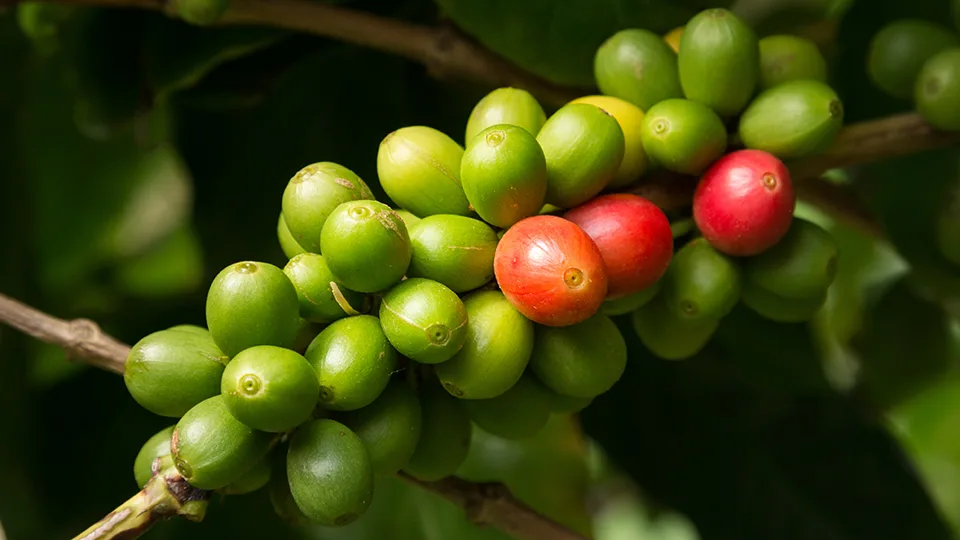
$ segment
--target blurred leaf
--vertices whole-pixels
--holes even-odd
[[[38,387],[51,387],[89,367],[82,363],[69,361],[64,350],[56,346],[39,342],[35,342],[31,344],[32,353],[29,367],[31,384]]]
[[[121,290],[128,294],[143,298],[159,298],[192,292],[201,286],[204,266],[202,248],[194,231],[188,226],[182,226],[147,252],[121,262],[116,270],[116,279]]]

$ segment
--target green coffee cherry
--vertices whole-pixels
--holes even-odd
[[[504,393],[494,398],[463,401],[471,418],[479,427],[492,434],[506,439],[517,440],[534,436],[545,426],[550,416],[550,399],[541,385],[533,381],[533,375],[524,375],[516,384]]]
[[[282,216],[293,238],[307,251],[321,254],[321,234],[323,226],[331,213],[341,204],[350,201],[375,199],[366,183],[351,170],[333,162],[319,162],[304,167],[293,176],[285,188],[282,199]]]
[[[368,509],[372,500],[374,487],[374,475],[369,456],[361,439],[351,430],[342,424],[330,419],[320,419],[309,422],[296,431],[291,439],[287,457],[287,473],[292,495],[298,506],[310,520],[320,525],[330,527],[341,527],[354,522]]]
[[[390,289],[382,298],[379,313],[380,323],[388,340],[399,353],[420,363],[437,364],[448,360],[459,351],[465,342],[467,334],[467,312],[461,299],[452,290],[438,282],[423,278],[410,278]]]
[[[752,282],[745,282],[742,291],[741,297],[743,304],[764,318],[783,323],[796,323],[808,321],[814,317],[824,304],[828,294],[826,290],[810,297],[792,298],[783,297],[767,290]]]
[[[241,495],[254,492],[264,487],[269,483],[272,473],[269,456],[261,460],[251,469],[245,473],[238,479],[217,491],[223,495]]]
[[[823,151],[830,146],[843,124],[844,108],[836,92],[824,83],[811,80],[797,80],[784,83],[765,91],[755,98],[741,116],[739,127],[740,138],[747,148],[763,150],[784,159],[798,158]]]
[[[655,297],[662,287],[662,280],[656,282],[648,288],[629,295],[614,299],[605,301],[600,308],[600,313],[604,315],[612,317],[626,314],[634,311],[645,305]]]
[[[463,402],[451,396],[437,385],[430,385],[420,391],[420,400],[422,412],[422,423],[421,434],[412,457],[403,469],[407,474],[424,481],[436,481],[456,473],[460,466],[466,459],[469,451],[472,434],[472,423]]]
[[[960,47],[955,47],[943,51],[930,58],[924,65],[917,79],[915,93],[916,108],[920,115],[931,125],[941,130],[954,131],[960,131]]]
[[[742,265],[744,279],[774,294],[789,298],[812,298],[823,294],[831,285],[836,274],[838,259],[838,248],[831,234],[815,223],[795,217],[790,229],[781,241],[768,250],[756,256],[745,258]]]
[[[462,349],[449,360],[435,366],[434,371],[445,389],[453,396],[465,399],[488,399],[501,395],[517,383],[527,366],[534,344],[534,323],[518,312],[500,291],[489,290],[472,293],[463,299],[467,315],[466,339]]]
[[[331,324],[320,333],[307,348],[305,356],[313,368],[320,385],[320,405],[327,409],[343,411],[360,409],[373,403],[386,387],[397,364],[397,353],[388,341],[377,318],[371,315],[361,315],[338,320]]]
[[[171,451],[170,446],[171,437],[176,425],[172,425],[161,430],[149,438],[140,449],[134,461],[134,476],[138,486],[142,489],[149,481],[153,475],[153,463],[157,458],[169,455]]]
[[[227,409],[222,397],[218,395],[200,403],[188,411],[178,422],[171,438],[171,454],[177,469],[187,482],[198,489],[213,490],[222,488],[240,478],[268,454],[273,438],[271,434],[252,429],[234,418]]]
[[[706,105],[722,117],[733,117],[742,111],[753,97],[759,78],[760,57],[758,37],[751,27],[731,11],[723,8],[713,8],[702,11],[689,20],[680,41],[678,56],[678,68],[680,80],[686,99]]]
[[[640,340],[651,353],[660,358],[668,360],[682,360],[693,356],[703,349],[713,336],[719,326],[720,319],[690,319],[676,315],[673,310],[669,309],[661,296],[657,296],[652,301],[635,311],[632,316],[632,325]]]
[[[369,311],[371,302],[370,298],[366,295],[346,288],[342,283],[338,283],[322,255],[309,253],[302,253],[291,258],[283,270],[297,290],[300,308],[300,316],[311,322],[328,323],[347,316],[357,315]]]
[[[169,328],[168,330],[173,331],[192,333],[196,335],[204,336],[212,341],[212,338],[209,333],[207,329],[197,325],[189,324],[181,324]]]
[[[816,44],[812,40],[794,35],[784,34],[768,36],[759,40],[760,64],[759,80],[761,89],[769,89],[783,83],[798,80],[812,80],[827,83],[827,66],[826,61]]]
[[[401,280],[408,268],[412,254],[408,230],[402,219],[385,204],[375,201],[352,201],[338,206],[331,214],[323,229],[321,243],[328,268],[337,279],[349,289],[363,293],[379,292],[392,286]]]
[[[407,274],[411,277],[424,277],[441,283],[458,293],[469,291],[485,285],[494,278],[493,262],[498,240],[495,232],[491,227],[479,220],[455,215],[434,215],[424,218],[410,233],[412,258]]]
[[[671,99],[656,104],[645,114],[641,136],[644,148],[647,154],[653,161],[666,169],[684,174],[699,175],[714,161],[722,156],[727,147],[727,132],[721,120],[713,110],[699,103],[683,99]]]
[[[214,279],[209,289],[206,301],[206,322],[215,343],[230,358],[246,348],[258,345],[270,345],[289,348],[294,345],[300,328],[299,303],[296,289],[281,269],[268,263],[251,261],[246,261],[233,264],[223,269]]]
[[[938,233],[937,237],[939,250],[944,257],[956,266],[960,267],[960,185],[949,196],[940,214],[938,221]]]
[[[621,377],[626,367],[627,357],[626,343],[620,331],[610,318],[602,315],[596,315],[583,322],[571,326],[559,327],[536,326],[535,342],[530,361],[530,367],[542,383],[555,392],[572,397],[592,398],[608,391]]]
[[[299,254],[308,251],[302,247],[292,235],[281,212],[278,220],[277,229],[278,240],[282,251],[287,258],[292,258]]]
[[[585,103],[594,105],[614,116],[618,123],[624,135],[625,148],[620,167],[608,187],[613,188],[625,187],[634,183],[646,172],[650,161],[643,147],[642,132],[644,113],[640,108],[625,100],[611,96],[601,95],[594,95],[576,98],[570,103]]]
[[[392,381],[373,403],[363,408],[341,415],[338,419],[357,434],[363,442],[369,454],[374,473],[381,475],[393,475],[408,464],[416,448],[420,437],[422,422],[422,413],[419,398],[409,385],[403,381]]]
[[[422,126],[412,126],[399,129],[389,134],[380,144],[377,159],[377,169],[381,185],[386,193],[396,204],[421,218],[435,214],[470,215],[469,203],[461,185],[460,170],[464,149],[447,135],[433,128]]]
[[[526,217],[536,214],[543,204],[547,188],[547,168],[545,156],[536,138],[521,127],[503,124],[495,124],[482,131],[479,135],[469,140],[461,164],[460,174],[466,196],[473,208],[482,219],[498,227],[507,227]]]
[[[552,413],[560,415],[578,413],[590,405],[594,398],[586,398],[569,396],[557,393],[550,389],[535,377],[532,380],[541,387],[541,392],[546,398],[548,407]]]
[[[417,225],[421,219],[413,214],[406,210],[400,209],[396,209],[395,211],[397,214],[403,221],[409,231],[413,229],[413,227]]]
[[[594,60],[594,72],[597,85],[603,94],[623,99],[646,111],[658,102],[673,98],[683,98],[683,90],[680,83],[676,53],[662,37],[648,30],[642,29],[625,29],[616,33],[605,41],[597,50]]]
[[[293,497],[287,472],[287,462],[288,446],[282,446],[273,452],[270,457],[271,471],[270,479],[267,486],[268,494],[271,504],[278,517],[285,522],[294,525],[308,525],[310,521],[297,504]]]
[[[870,43],[867,64],[868,74],[875,85],[889,95],[906,100],[914,97],[916,82],[923,66],[931,57],[944,50],[960,45],[960,38],[939,24],[922,20],[900,19],[887,24],[876,33]]]
[[[204,333],[170,329],[158,331],[144,337],[132,347],[125,362],[123,378],[127,389],[136,402],[152,413],[167,417],[179,417],[202,401],[219,393],[219,383],[227,358],[215,344],[209,333]]]
[[[225,406],[236,419],[257,430],[276,433],[290,430],[309,419],[317,404],[320,390],[317,378],[312,367],[303,356],[291,350],[272,346],[256,346],[244,350],[233,358],[224,370],[221,386],[221,393]]]
[[[203,26],[212,24],[216,22],[226,13],[230,6],[230,0],[173,0],[177,15],[185,21],[191,24]]]
[[[716,250],[703,238],[697,238],[684,246],[676,252],[663,279],[663,287],[658,297],[662,297],[666,306],[676,317],[692,320],[719,320],[728,314],[735,306],[740,296],[741,280],[740,270],[732,259]]]
[[[617,173],[624,155],[625,142],[623,133],[616,119],[610,114],[595,106],[583,103],[572,103],[564,106],[550,116],[536,137],[545,155],[547,170],[547,188],[545,202],[564,208],[576,206],[595,196],[609,184]]]
[[[526,90],[509,87],[502,87],[492,91],[479,101],[472,110],[467,123],[464,141],[467,146],[481,132],[494,125],[506,124],[522,128],[532,136],[536,136],[546,120],[545,112],[537,100]]]

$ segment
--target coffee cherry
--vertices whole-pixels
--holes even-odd
[[[467,457],[470,447],[472,432],[472,424],[463,401],[454,398],[436,384],[431,384],[421,390],[420,399],[422,414],[422,423],[421,434],[413,455],[403,471],[419,480],[428,481],[436,481],[456,473]]]
[[[233,416],[243,423],[257,430],[276,433],[290,430],[309,419],[317,404],[320,387],[312,367],[303,356],[291,350],[272,346],[255,346],[242,351],[231,360],[224,371],[221,384],[221,392],[224,404]]]
[[[412,255],[409,233],[402,219],[384,203],[364,200],[344,203],[332,212],[323,229],[321,243],[328,268],[335,277],[349,289],[363,293],[379,292],[387,289],[400,281],[408,269]]]
[[[731,11],[723,8],[712,8],[700,12],[688,21],[681,39],[677,57],[679,77],[686,99],[706,105],[722,117],[732,117],[742,111],[753,97],[759,78],[759,39],[751,27]]]
[[[281,212],[278,220],[277,229],[278,240],[282,251],[287,258],[292,258],[297,255],[306,252],[306,249],[299,245],[296,240],[291,234],[283,216]]]
[[[902,19],[888,23],[873,36],[869,46],[867,65],[869,75],[874,84],[889,95],[906,100],[913,98],[917,78],[924,64],[933,56],[943,50],[960,45],[958,37],[939,24],[922,20]]]
[[[399,129],[387,135],[380,144],[377,159],[377,170],[381,185],[386,193],[396,204],[420,218],[435,214],[470,215],[469,203],[461,186],[460,169],[464,149],[446,134],[427,126],[411,126]]]
[[[509,87],[503,87],[491,91],[475,105],[468,119],[464,141],[468,145],[481,132],[492,126],[506,124],[522,128],[532,136],[536,136],[546,120],[545,112],[537,100],[527,91],[522,89]]]
[[[624,154],[625,144],[624,135],[616,119],[610,114],[594,106],[582,103],[572,103],[564,106],[550,116],[536,137],[543,151],[546,160],[547,174],[547,188],[545,202],[564,208],[568,208],[585,202],[599,193],[612,181],[620,167]]]
[[[738,256],[749,256],[758,254],[775,245],[789,230],[796,200],[789,172],[782,162],[771,154],[758,150],[741,150],[725,155],[705,172],[694,194],[693,213],[697,227],[714,248],[729,255]]]
[[[599,312],[604,315],[612,317],[622,315],[633,312],[649,302],[658,294],[662,286],[662,280],[661,280],[641,291],[617,298],[606,300],[601,307]]]
[[[798,297],[790,298],[778,295],[758,285],[752,281],[744,282],[741,299],[744,305],[763,317],[781,323],[796,323],[808,321],[814,317],[826,301],[827,295],[826,290],[808,297]]]
[[[673,29],[664,35],[663,39],[675,52],[679,52],[680,41],[685,29],[684,25]]]
[[[938,129],[952,131],[960,131],[960,47],[954,47],[938,53],[929,59],[924,65],[918,76],[914,95],[917,111],[927,122]]]
[[[339,422],[329,419],[318,419],[306,423],[293,434],[287,454],[287,474],[291,493],[298,506],[311,521],[326,527],[342,527],[354,522],[364,514],[371,504],[374,490],[374,476],[370,458],[362,441],[354,432]]]
[[[217,491],[217,492],[223,495],[241,495],[254,492],[264,487],[269,483],[272,473],[270,462],[270,456],[261,460],[251,469],[245,473],[238,479]]]
[[[230,6],[230,0],[173,0],[173,6],[178,16],[185,21],[191,24],[202,26],[213,24],[219,20],[226,13]]]
[[[373,200],[374,196],[365,182],[351,170],[333,162],[319,162],[305,166],[292,177],[283,192],[282,205],[282,218],[293,238],[306,252],[321,253],[321,234],[323,226],[330,214],[342,203],[357,200]]]
[[[287,470],[287,463],[288,445],[281,445],[269,457],[271,468],[271,474],[267,489],[271,505],[279,518],[286,523],[293,525],[306,525],[310,523],[309,519],[298,506],[292,495]]]
[[[626,367],[627,353],[625,340],[614,322],[604,315],[596,315],[583,322],[571,326],[559,327],[538,326],[530,366],[540,381],[555,392],[572,397],[592,398],[608,391],[621,377]]]
[[[170,454],[170,444],[171,438],[175,425],[171,425],[161,430],[152,436],[143,444],[136,457],[134,463],[134,476],[138,486],[142,489],[149,481],[153,476],[153,464],[156,459]]]
[[[768,250],[756,256],[747,258],[743,262],[744,279],[776,295],[788,298],[808,298],[819,297],[830,287],[836,274],[838,258],[838,247],[831,234],[818,225],[804,219],[794,218],[790,229],[780,242]]]
[[[222,397],[218,395],[206,400],[193,407],[180,419],[171,437],[171,454],[177,469],[187,482],[199,489],[213,490],[222,488],[241,477],[267,455],[273,436],[267,433],[255,430],[234,418],[227,409]]]
[[[732,259],[715,250],[705,239],[699,238],[690,242],[678,250],[664,278],[663,287],[658,297],[662,298],[664,304],[677,318],[696,320],[718,320],[724,317],[735,307],[740,295],[741,279],[740,270]]]
[[[227,358],[216,345],[208,332],[193,332],[170,329],[155,332],[144,337],[132,347],[126,359],[123,377],[128,392],[140,406],[157,415],[168,417],[180,417],[198,403],[219,393],[219,383]]]
[[[425,218],[410,232],[412,259],[407,273],[408,277],[423,277],[442,283],[455,292],[461,293],[483,286],[494,278],[493,262],[498,239],[493,229],[482,221],[457,215],[433,215]]]
[[[465,400],[464,403],[473,422],[489,433],[506,439],[517,440],[533,437],[546,425],[551,413],[548,396],[543,392],[541,385],[535,382],[533,374],[526,374],[512,387],[504,393],[494,398],[474,400]]]
[[[754,99],[741,116],[739,126],[739,136],[746,147],[766,151],[784,159],[801,157],[820,152],[830,146],[843,124],[844,113],[843,106],[835,91],[822,82],[810,80],[799,80],[783,83],[762,93]]]
[[[498,227],[508,227],[521,219],[535,214],[542,207],[547,187],[547,173],[545,156],[534,135],[520,127],[504,124],[495,124],[469,140],[461,165],[460,173],[464,191],[473,208],[482,219]]]
[[[449,360],[435,366],[434,371],[445,389],[453,396],[465,399],[488,399],[501,395],[515,385],[523,373],[528,363],[534,343],[534,323],[518,312],[500,291],[479,291],[466,296],[463,301],[467,314],[466,338],[462,349]]]
[[[648,30],[640,29],[625,29],[616,33],[605,41],[597,50],[594,60],[594,71],[597,84],[603,94],[625,100],[645,111],[658,102],[683,96],[678,73],[676,53],[664,39]]]
[[[327,409],[345,411],[358,409],[372,404],[386,387],[397,364],[397,354],[386,338],[377,318],[371,315],[360,315],[339,320],[331,324],[318,334],[305,351],[305,357],[313,368],[320,385],[319,392],[320,405]]]
[[[382,298],[379,312],[380,324],[386,337],[396,350],[411,360],[427,364],[437,364],[448,360],[461,349],[467,337],[467,312],[461,299],[449,288],[438,282],[423,278],[410,278],[389,290]]]
[[[357,315],[369,311],[371,302],[369,296],[346,288],[343,284],[338,282],[330,270],[324,257],[314,253],[302,253],[291,258],[285,266],[283,270],[297,291],[300,316],[308,321],[320,323],[328,323],[347,316]]]
[[[664,298],[658,296],[634,312],[631,318],[633,328],[644,345],[653,355],[666,360],[682,360],[692,357],[703,349],[713,336],[721,319],[713,318],[692,319],[679,316],[667,306]]]
[[[197,325],[189,324],[181,324],[169,328],[168,331],[185,332],[197,335],[203,336],[211,340],[213,340],[209,333],[207,329]],[[223,359],[226,361],[226,358]]]
[[[498,244],[494,265],[497,281],[504,295],[521,314],[538,323],[553,326],[564,326],[584,321],[596,313],[607,294],[608,280],[600,250],[590,236],[574,223],[556,216],[542,215],[525,219],[509,229]]]
[[[546,398],[547,406],[552,413],[561,415],[577,413],[581,411],[591,404],[594,398],[586,398],[569,396],[558,393],[545,386],[538,378],[534,377],[529,380],[540,387],[540,393]]]
[[[783,34],[767,36],[759,40],[760,64],[759,83],[762,90],[772,88],[786,82],[801,80],[811,80],[827,83],[827,65],[822,53],[813,41],[799,36]]]
[[[669,221],[663,211],[645,198],[631,194],[608,194],[594,199],[567,212],[563,217],[577,225],[597,244],[603,259],[608,280],[607,299],[614,299],[644,290],[659,280],[666,271],[673,254],[673,238]]]
[[[401,209],[397,209],[393,211],[401,218],[409,231],[421,221],[421,218],[418,217],[406,210]]]
[[[364,443],[371,460],[371,464],[375,474],[392,476],[408,464],[417,446],[422,428],[422,412],[419,398],[407,383],[402,381],[393,381],[387,386],[379,397],[371,404],[360,409],[339,415],[337,419],[356,433]]]
[[[608,185],[609,188],[625,187],[636,182],[647,170],[649,160],[644,149],[641,136],[644,114],[642,110],[629,102],[612,96],[594,95],[575,99],[570,103],[584,103],[596,106],[614,116],[623,132],[625,149],[624,154],[620,167]]]
[[[706,106],[699,103],[683,99],[669,99],[656,104],[646,112],[642,132],[642,140],[645,151],[651,160],[668,170],[684,174],[698,175],[723,154],[727,147],[727,131],[718,115]]]

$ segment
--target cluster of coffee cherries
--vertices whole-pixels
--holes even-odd
[[[790,67],[760,71],[760,43],[728,10],[707,10],[688,23],[676,54],[664,40],[636,47],[644,31],[630,31],[602,48],[597,59],[616,49],[622,61],[672,71],[681,97],[652,91],[669,83],[657,70],[620,69],[617,83],[645,93],[647,101],[628,100],[599,77],[605,95],[579,97],[548,115],[531,93],[515,88],[497,88],[477,103],[468,120],[462,145],[446,133],[424,125],[400,128],[384,137],[376,157],[378,181],[391,203],[377,200],[367,183],[346,166],[327,161],[306,165],[291,178],[283,193],[277,231],[287,261],[283,268],[261,261],[241,261],[224,268],[211,283],[206,301],[206,327],[181,325],[146,336],[131,349],[124,377],[131,395],[147,410],[179,420],[147,441],[135,462],[135,478],[143,486],[167,464],[197,489],[241,494],[267,486],[275,509],[285,518],[339,527],[357,520],[371,504],[376,477],[401,472],[427,482],[455,474],[466,459],[474,428],[513,441],[537,435],[552,415],[577,413],[619,382],[628,361],[626,341],[613,317],[628,316],[644,345],[657,357],[679,360],[698,353],[739,300],[766,317],[782,321],[808,320],[822,304],[835,271],[836,247],[824,229],[793,216],[795,197],[789,172],[778,156],[821,146],[837,130],[839,105],[822,83],[808,79],[773,84],[751,102],[760,73],[798,73]],[[669,216],[647,198],[625,191],[657,168],[700,177],[691,216],[700,234],[676,248]],[[747,148],[726,153],[728,134],[720,118],[736,114],[750,102],[739,129]],[[784,103],[793,103],[789,121],[766,119],[783,115]]]

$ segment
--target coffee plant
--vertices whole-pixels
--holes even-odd
[[[593,1],[461,0],[175,0],[171,1],[0,2],[0,55],[6,79],[0,98],[3,186],[0,290],[70,320],[64,320],[0,294],[0,320],[27,335],[0,333],[0,408],[0,539],[243,538],[554,540],[950,539],[960,537],[960,440],[953,429],[960,409],[960,0]],[[124,382],[84,368],[85,363],[121,374]]]

